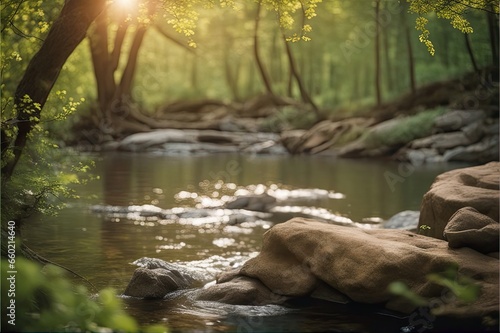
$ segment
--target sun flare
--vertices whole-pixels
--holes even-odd
[[[118,6],[124,8],[132,8],[133,6],[136,2],[136,0],[114,0],[114,3]]]

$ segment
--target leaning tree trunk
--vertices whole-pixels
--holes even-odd
[[[39,120],[41,113],[49,94],[53,87],[64,64],[68,58],[84,38],[90,25],[103,10],[105,6],[106,0],[66,0],[59,16],[54,22],[40,49],[32,58],[15,92],[15,102],[17,113],[15,123],[17,130],[16,136],[10,140],[9,145],[13,150],[13,156],[2,169],[2,178],[4,182],[10,179],[26,145],[28,136],[34,126]],[[2,159],[6,157],[7,149],[2,151]]]
[[[472,46],[470,40],[469,34],[465,33],[464,34],[465,42],[469,57],[474,70],[477,73],[479,73],[479,68],[476,61],[473,51]]]
[[[271,95],[275,95],[274,94],[272,87],[270,78],[268,73],[264,66],[260,57],[259,46],[259,42],[258,33],[260,20],[261,6],[261,1],[258,1],[257,8],[255,16],[254,35],[254,55],[257,66],[261,77],[266,89],[267,93]]]
[[[304,102],[312,106],[312,107],[318,121],[323,118],[322,117],[317,106],[314,102],[309,94],[306,89],[302,79],[298,71],[296,63],[291,49],[289,44],[286,39],[286,35],[282,34],[282,38],[285,44],[286,52],[289,62],[290,72],[296,80],[303,102]]]
[[[132,46],[131,46],[127,63],[121,78],[120,83],[117,90],[117,94],[119,98],[123,97],[130,98],[132,94],[132,85],[136,70],[137,66],[138,56],[141,45],[144,39],[145,34],[147,30],[146,27],[141,26],[137,30],[133,40]]]

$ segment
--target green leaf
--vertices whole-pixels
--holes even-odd
[[[388,291],[393,294],[396,295],[403,297],[407,299],[415,305],[418,306],[424,306],[428,305],[428,301],[424,298],[411,291],[406,284],[400,281],[396,281],[391,283],[388,287]]]

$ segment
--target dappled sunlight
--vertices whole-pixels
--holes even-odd
[[[159,224],[167,224],[171,221],[183,225],[199,226],[212,225],[216,228],[224,224],[231,226],[238,225],[238,227],[226,229],[235,232],[246,233],[245,228],[253,228],[259,223],[263,223],[262,228],[269,228],[269,224],[276,220],[275,214],[294,214],[298,216],[321,219],[326,222],[342,224],[355,225],[351,219],[335,214],[324,208],[296,205],[307,203],[318,203],[331,200],[345,199],[345,195],[337,192],[320,189],[295,189],[279,184],[253,184],[245,186],[239,186],[234,183],[225,183],[219,180],[215,182],[205,181],[199,182],[199,192],[179,191],[174,195],[174,199],[180,206],[169,209],[163,209],[154,205],[146,204],[141,206],[133,205],[126,207],[110,207],[98,205],[91,207],[92,211],[116,222],[122,217],[142,226],[152,226],[156,220]],[[255,200],[260,208],[256,211],[245,203],[246,198],[250,200]],[[267,206],[259,205],[260,200],[271,203]],[[371,221],[371,227],[375,226],[374,221]],[[355,224],[366,227],[364,224]]]
[[[268,195],[276,199],[278,203],[283,202],[287,203],[304,201],[309,202],[314,201],[336,199],[344,199],[346,195],[334,191],[330,191],[322,189],[298,189],[282,184],[252,184],[245,186],[239,186],[234,183],[226,183],[220,180],[213,182],[206,180],[199,183],[199,192],[180,191],[174,195],[179,204],[186,205],[194,204],[198,208],[202,208],[219,207],[234,200],[239,197],[253,195]]]

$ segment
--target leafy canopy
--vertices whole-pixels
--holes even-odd
[[[176,0],[172,1],[163,1],[161,7],[163,10],[163,16],[167,21],[177,32],[189,37],[194,36],[199,16],[199,12],[201,8],[213,8],[218,4],[222,8],[231,8],[237,11],[241,11],[243,7],[248,7],[254,4],[256,1],[248,0],[244,0],[240,1],[236,0]],[[318,4],[323,0],[258,0],[268,11],[275,12],[280,26],[286,30],[292,30],[297,22],[296,13],[300,14],[300,21],[301,29],[300,33],[293,33],[291,37],[287,37],[289,41],[308,40],[310,39],[305,35],[312,30],[312,26],[304,22],[317,16],[316,11]],[[195,42],[190,37],[190,46],[196,47]]]
[[[466,15],[470,10],[477,10],[490,11],[499,14],[499,5],[497,1],[489,0],[460,0],[456,1],[444,0],[407,0],[410,4],[410,11],[417,14],[416,23],[416,29],[420,31],[419,40],[426,45],[428,50],[431,55],[435,55],[435,50],[434,45],[429,38],[430,32],[426,27],[429,20],[423,16],[433,13],[439,18],[447,19],[455,29],[457,29],[466,34],[470,34],[474,31]]]

